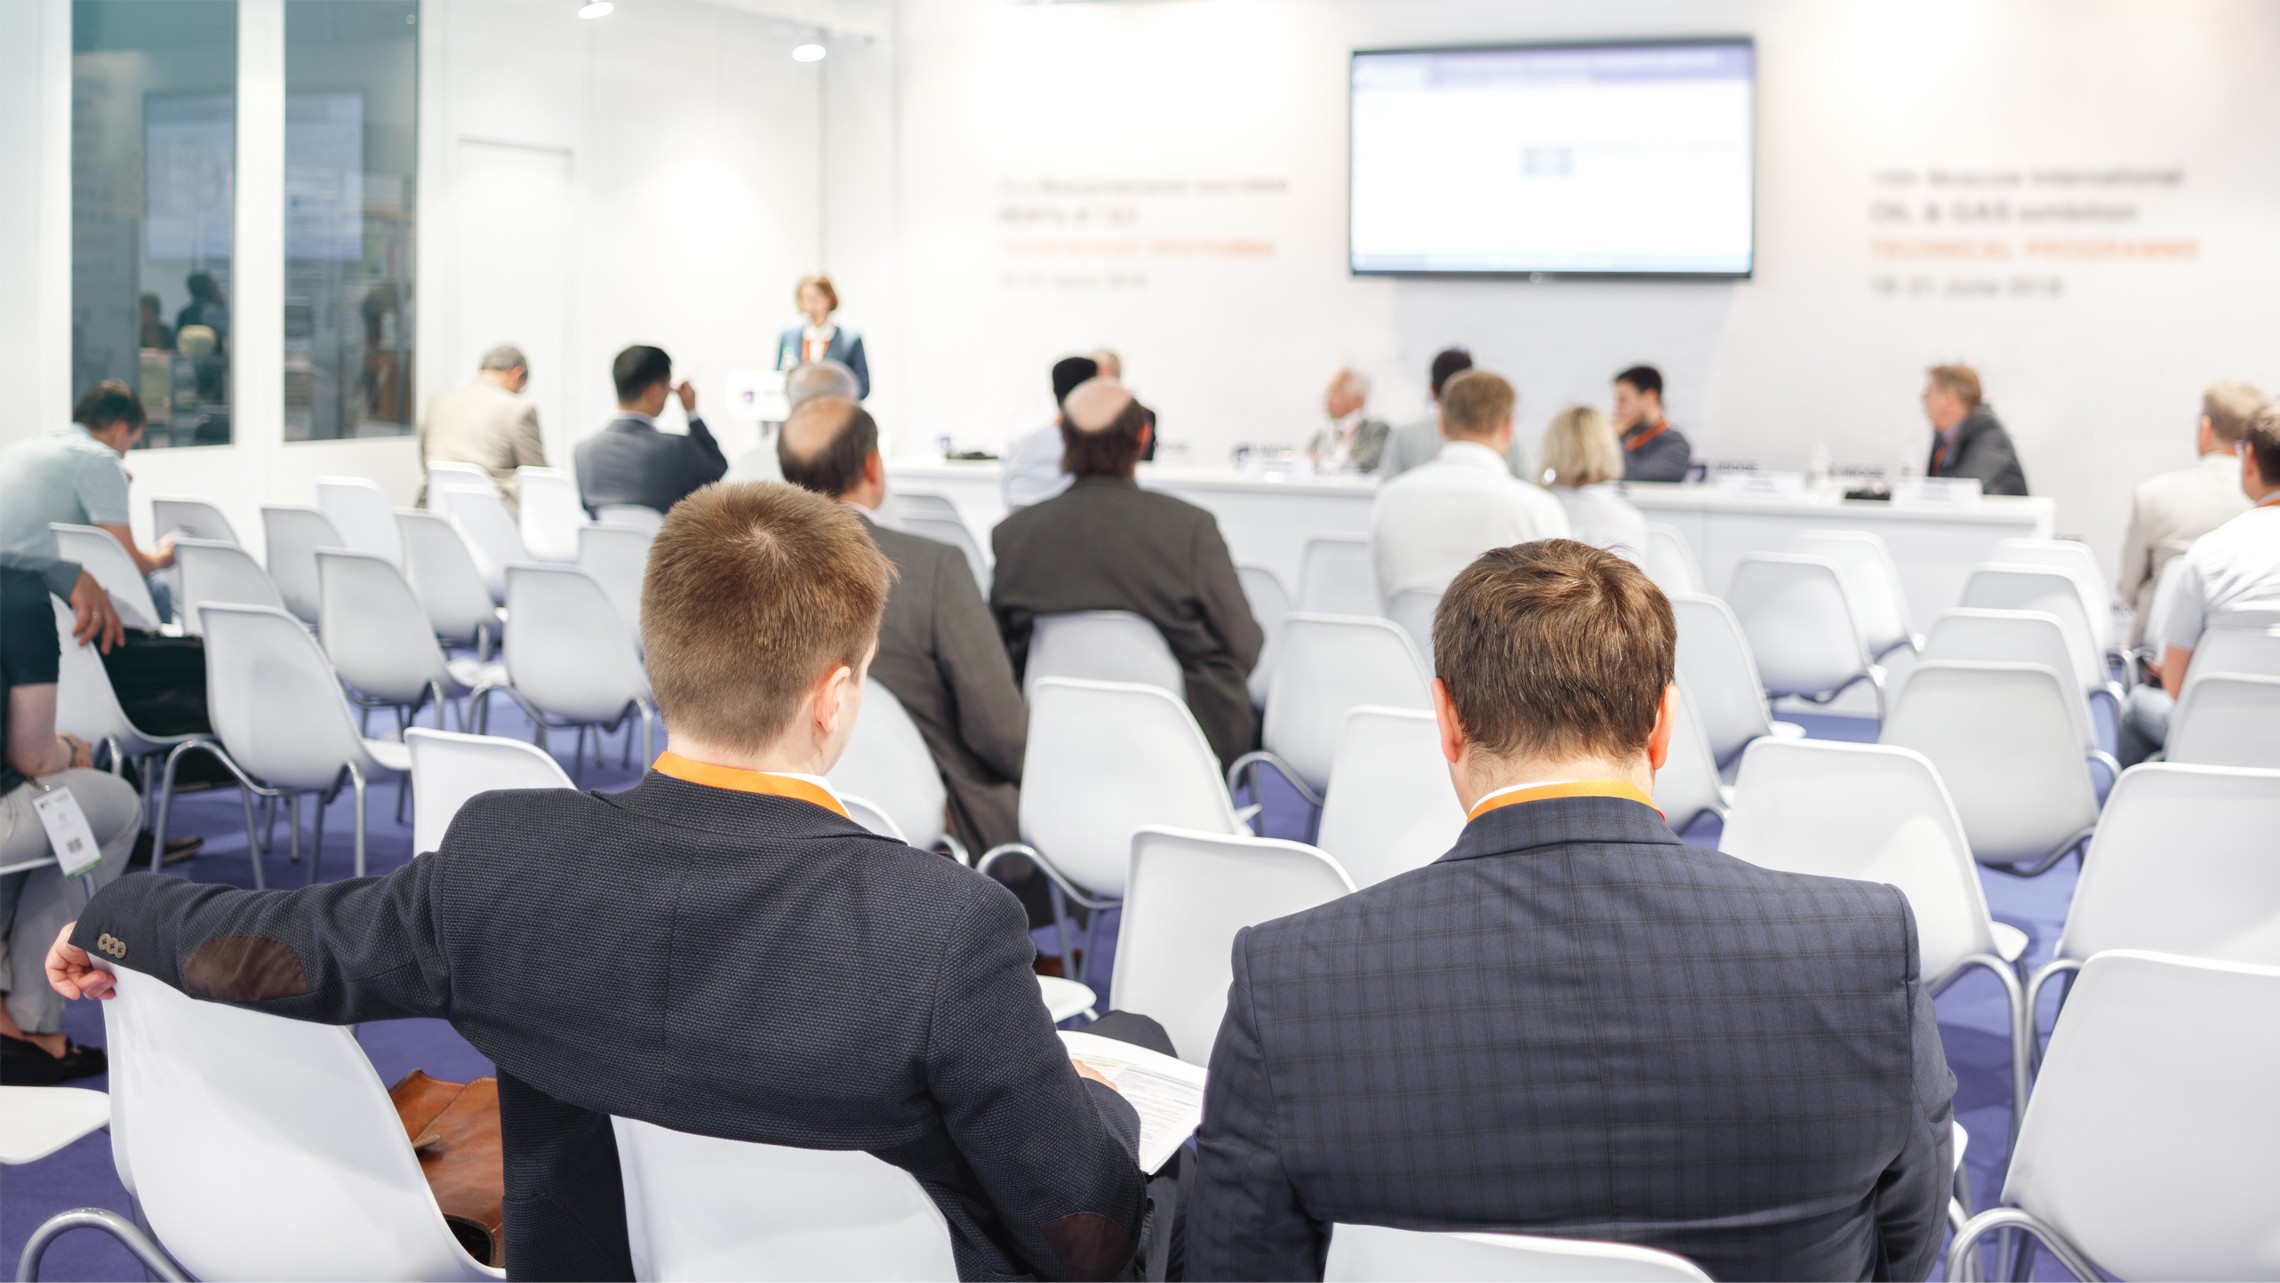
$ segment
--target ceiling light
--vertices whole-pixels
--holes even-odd
[[[823,60],[828,52],[825,46],[815,43],[805,43],[794,47],[791,55],[794,60],[803,63],[811,63]]]
[[[615,7],[611,0],[591,0],[579,9],[578,16],[582,19],[598,19],[607,16],[613,12]]]

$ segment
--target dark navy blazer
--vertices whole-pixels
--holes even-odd
[[[844,325],[837,325],[823,357],[847,366],[857,380],[858,400],[867,398],[870,388],[866,353],[860,334]],[[781,370],[803,363],[801,356],[806,326],[798,325],[784,330],[780,337],[778,366]]]

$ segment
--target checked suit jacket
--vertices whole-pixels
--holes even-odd
[[[1109,1278],[1126,1270],[1138,1239],[1145,1198],[1135,1111],[1109,1087],[1078,1078],[1037,992],[1025,912],[1010,891],[958,864],[877,836],[804,800],[711,788],[653,772],[622,794],[516,791],[481,794],[461,809],[439,849],[386,876],[260,894],[161,876],[121,879],[92,899],[73,939],[125,965],[199,997],[331,1024],[406,1017],[444,1017],[497,1066],[504,1140],[506,1269],[516,1279],[632,1279],[613,1114],[702,1134],[795,1147],[866,1151],[913,1174],[946,1216],[961,1278]]]
[[[1617,797],[1573,797],[1526,802],[1482,813],[1439,861],[1315,909],[1246,929],[1235,939],[1229,1007],[1212,1056],[1186,1250],[1191,1279],[1320,1279],[1332,1224],[1359,1223],[1428,1230],[1491,1230],[1630,1242],[1684,1254],[1721,1279],[1924,1279],[1940,1245],[1951,1174],[1952,1080],[1919,974],[1914,922],[1902,894],[1889,886],[1774,872],[1678,841],[1651,807]]]

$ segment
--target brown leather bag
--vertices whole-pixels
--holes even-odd
[[[497,1268],[505,1265],[503,1226],[503,1155],[497,1083],[495,1077],[482,1077],[465,1084],[441,1081],[415,1069],[391,1089],[390,1095],[449,1229],[474,1259]]]

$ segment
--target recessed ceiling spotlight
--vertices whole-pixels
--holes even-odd
[[[578,16],[582,19],[598,19],[607,16],[613,12],[615,7],[612,0],[591,0],[579,9]]]
[[[791,56],[795,61],[806,63],[818,62],[826,57],[828,51],[825,46],[817,43],[805,43],[794,47]]]

